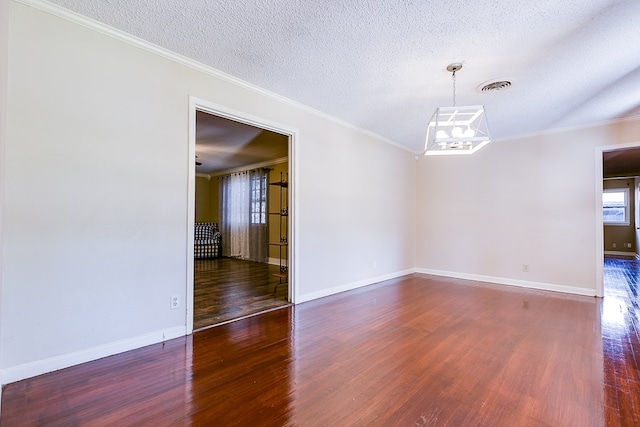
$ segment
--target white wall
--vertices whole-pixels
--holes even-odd
[[[473,156],[425,157],[418,164],[418,238],[417,263],[420,271],[525,286],[594,295],[596,290],[596,218],[595,205],[600,195],[595,192],[596,173],[595,160],[596,147],[631,143],[640,139],[640,120],[631,120],[511,140],[494,142]],[[529,265],[529,272],[523,272],[523,265]]]
[[[0,366],[6,382],[183,334],[186,326],[186,310],[169,310],[169,295],[179,294],[185,302],[187,266],[188,105],[189,95],[298,129],[299,300],[304,300],[408,272],[415,264],[415,162],[411,154],[374,137],[247,86],[198,70],[23,4],[10,1],[9,76],[4,213],[2,225],[4,260],[0,338]]]
[[[5,160],[4,156],[6,135],[6,104],[7,100],[6,96],[7,92],[8,52],[8,9],[6,0],[0,0],[0,225],[2,225],[4,192],[4,180]],[[3,296],[3,260],[0,254],[0,313],[4,311]],[[0,226],[0,248],[2,248],[3,234],[3,227]],[[0,344],[2,341],[2,316],[0,316]],[[0,368],[0,384],[2,384],[2,371]],[[0,348],[0,361],[2,357],[2,348]],[[2,390],[0,387],[0,403],[1,401]]]
[[[297,268],[309,279],[300,280],[301,284],[308,284],[301,293],[299,302],[326,295],[334,291],[346,290],[367,277],[382,277],[395,271],[412,269],[415,264],[415,161],[412,154],[398,150],[387,144],[358,139],[356,132],[350,131],[345,137],[352,142],[345,145],[342,139],[336,137],[341,130],[339,126],[328,123],[326,137],[318,133],[309,136],[301,131],[301,136],[313,142],[307,145],[301,144],[303,157],[316,160],[319,168],[300,167],[300,192],[303,196],[301,207],[301,229],[300,246],[306,251]],[[396,232],[403,236],[402,240],[395,237]],[[323,279],[310,282],[311,277]],[[312,194],[312,198],[303,195]]]

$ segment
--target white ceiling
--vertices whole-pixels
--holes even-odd
[[[475,1],[377,0],[246,0],[55,0],[51,1],[72,10],[375,133],[417,152],[423,149],[427,121],[436,107],[452,104],[451,75],[445,67],[456,60],[464,63],[463,69],[457,73],[457,104],[485,104],[493,140],[640,114],[640,0],[479,0]],[[482,82],[505,78],[513,83],[510,89],[483,94],[476,89]]]

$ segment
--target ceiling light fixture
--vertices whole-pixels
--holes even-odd
[[[435,155],[472,154],[490,142],[490,137],[484,107],[480,105],[472,106],[456,106],[456,72],[462,68],[462,63],[452,63],[447,66],[447,71],[452,72],[453,86],[453,107],[438,107],[429,121],[425,146],[424,155]]]

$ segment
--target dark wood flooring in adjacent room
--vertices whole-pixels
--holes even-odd
[[[634,258],[612,257],[605,257],[604,278],[604,295],[602,311],[602,335],[604,355],[605,393],[605,405],[606,425],[617,426],[640,426],[640,300],[638,296],[638,288],[640,276],[640,262]]]
[[[416,274],[247,318],[176,339],[5,386],[2,398],[2,426],[44,425],[51,426],[175,425],[414,426],[574,426],[637,425],[638,412],[633,349],[637,349],[637,317],[631,316],[627,297],[620,298],[612,312],[598,299]]]
[[[195,259],[194,264],[194,330],[283,306],[288,305],[288,286],[286,281],[278,285],[279,279],[271,274],[279,272],[278,266],[225,257],[212,259]],[[274,295],[277,286],[277,291]]]

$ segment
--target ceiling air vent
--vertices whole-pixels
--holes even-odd
[[[512,83],[506,80],[498,80],[496,81],[490,81],[482,84],[477,88],[482,92],[489,92],[502,90],[506,89],[510,87]]]

